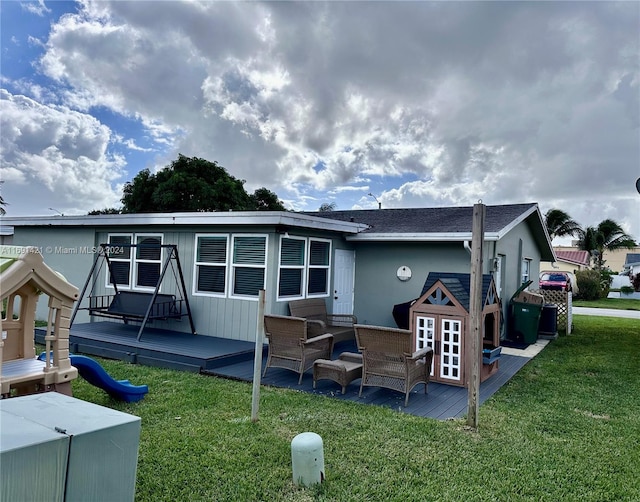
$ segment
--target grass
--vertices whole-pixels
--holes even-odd
[[[573,306],[578,307],[603,308],[611,309],[632,310],[640,310],[640,300],[636,299],[614,298],[605,298],[603,299],[589,301],[573,299]]]
[[[388,410],[284,389],[261,388],[260,421],[250,422],[251,384],[194,374],[100,360],[115,379],[129,379],[135,384],[149,384],[150,392],[141,403],[120,403],[80,379],[73,382],[73,396],[142,417],[136,492],[136,501],[233,501],[492,500],[581,501],[640,500],[640,478],[636,475],[640,444],[640,382],[637,320],[574,316],[575,333],[553,341],[480,409],[478,431],[467,428],[464,420],[435,421]],[[322,485],[306,489],[293,486],[291,476],[290,442],[298,433],[313,430],[323,438],[327,480]]]

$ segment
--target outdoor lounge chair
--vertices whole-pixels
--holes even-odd
[[[263,377],[269,367],[278,367],[292,370],[300,374],[298,385],[302,382],[303,373],[313,367],[314,361],[318,359],[331,359],[333,348],[333,335],[325,334],[308,339],[307,319],[294,317],[275,315],[264,315],[265,334],[269,341],[267,362],[263,373]]]
[[[360,395],[364,386],[382,387],[406,393],[404,407],[408,406],[409,392],[419,383],[423,383],[426,395],[431,368],[433,353],[432,349],[428,347],[414,352],[411,345],[411,331],[393,328],[355,324],[354,328],[358,347],[363,356],[363,364]]]
[[[291,315],[307,319],[311,336],[330,333],[334,336],[334,343],[354,339],[354,324],[357,323],[357,319],[354,315],[346,314],[328,314],[326,308],[325,300],[322,298],[311,298],[288,302]]]

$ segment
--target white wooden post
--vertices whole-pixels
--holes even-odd
[[[480,380],[480,371],[482,327],[482,284],[483,280],[482,267],[482,250],[484,238],[484,224],[486,209],[482,203],[474,204],[473,210],[470,287],[470,324],[467,334],[468,338],[466,348],[468,376],[467,380],[468,396],[468,412],[467,425],[474,428],[478,427],[479,396]]]
[[[252,392],[252,405],[251,418],[252,422],[256,422],[258,418],[259,400],[260,396],[261,374],[264,332],[265,289],[259,291],[258,311],[256,329],[256,335],[254,359],[254,370]]]

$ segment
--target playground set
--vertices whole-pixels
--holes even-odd
[[[129,402],[140,401],[148,391],[147,385],[135,386],[125,380],[116,381],[93,359],[71,354],[69,350],[69,333],[72,310],[78,298],[78,289],[67,281],[63,276],[46,265],[37,247],[0,246],[0,293],[2,304],[0,352],[0,394],[2,398],[52,391],[71,396],[71,383],[79,374],[91,384],[101,388],[117,399]],[[37,302],[42,295],[48,295],[48,317],[45,339],[45,355],[36,358],[34,339],[34,330]]]

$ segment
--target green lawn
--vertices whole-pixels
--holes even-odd
[[[142,422],[136,501],[363,501],[474,500],[597,501],[640,500],[639,454],[640,450],[640,336],[637,320],[574,316],[575,331],[552,342],[480,409],[478,431],[467,429],[464,420],[439,421],[420,418],[385,409],[292,391],[272,388],[262,388],[259,422],[251,423],[251,384],[217,378],[101,360],[113,377],[149,385],[150,393],[139,403],[124,404],[111,399],[100,390],[79,379],[72,384],[75,397],[141,416]],[[290,442],[298,433],[314,431],[323,437],[327,482],[311,489],[295,488],[291,479]]]
[[[636,299],[610,298],[591,301],[581,300],[573,300],[573,306],[579,307],[602,308],[628,310],[640,310],[640,300]]]

